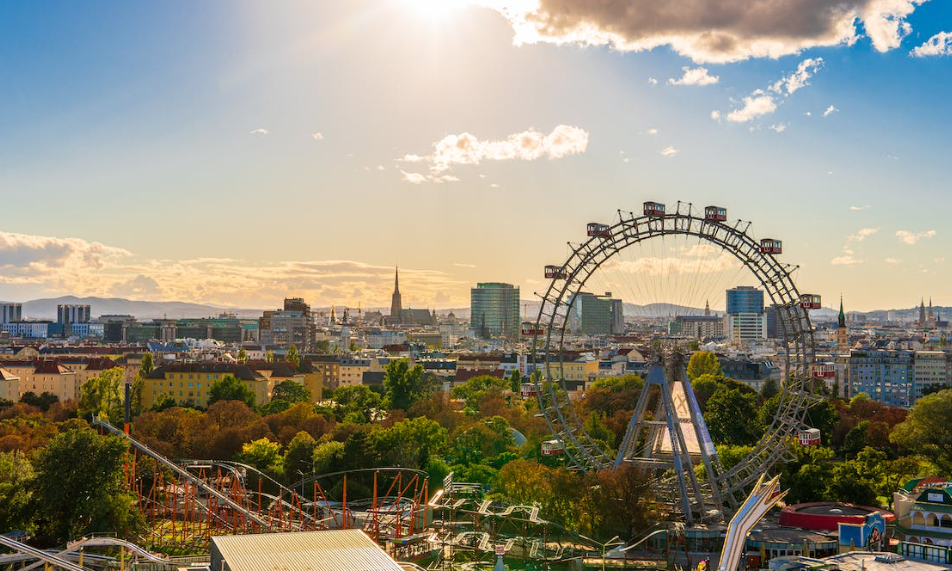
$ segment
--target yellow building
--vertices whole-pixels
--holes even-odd
[[[142,407],[146,409],[152,407],[161,394],[165,394],[174,399],[177,404],[204,407],[208,406],[209,394],[212,384],[230,375],[242,381],[255,395],[255,404],[260,405],[270,402],[270,383],[268,378],[244,364],[226,363],[186,363],[166,365],[158,367],[144,379],[142,394]]]
[[[554,379],[563,379],[568,383],[575,385],[578,388],[583,388],[587,382],[594,380],[598,377],[599,365],[597,360],[592,359],[578,358],[580,359],[560,363],[556,361],[549,364],[549,374]],[[540,370],[545,371],[544,365],[542,365]]]
[[[339,360],[336,356],[328,355],[320,355],[310,358],[306,361],[316,377],[308,377],[304,384],[312,391],[312,397],[319,399],[322,398],[324,389],[331,391],[337,387],[339,383]]]
[[[4,399],[15,402],[19,400],[20,396],[19,389],[20,378],[11,372],[0,367],[0,399]]]

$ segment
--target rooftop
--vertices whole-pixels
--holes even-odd
[[[401,567],[382,549],[360,530],[326,530],[320,531],[226,536],[212,537],[212,553],[214,566],[217,552],[225,564],[220,567],[229,571],[272,571],[279,569],[318,571],[400,571]]]

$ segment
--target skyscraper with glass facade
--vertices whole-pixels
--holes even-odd
[[[486,282],[488,283],[478,283],[476,287],[471,289],[471,327],[480,338],[500,337],[514,337],[519,334],[521,325],[519,315],[520,291],[518,287],[504,283]]]

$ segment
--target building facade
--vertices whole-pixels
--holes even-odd
[[[485,339],[496,337],[514,338],[521,333],[521,324],[519,313],[520,291],[518,287],[505,283],[486,282],[488,283],[478,283],[476,287],[471,289],[471,326],[478,336]]]
[[[57,323],[64,325],[76,323],[86,323],[90,321],[91,317],[90,305],[78,304],[61,304],[57,306]]]
[[[763,291],[750,286],[739,286],[726,291],[727,304],[726,317],[726,335],[732,342],[740,344],[746,342],[762,340],[767,338],[767,325],[765,316]]]
[[[22,303],[0,303],[0,324],[7,324],[22,321]]]

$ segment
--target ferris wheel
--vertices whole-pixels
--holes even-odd
[[[690,203],[678,202],[673,212],[660,202],[644,202],[642,214],[620,211],[614,224],[589,223],[586,242],[569,246],[570,253],[563,264],[545,266],[547,285],[535,325],[529,327],[534,346],[533,359],[544,380],[528,393],[538,399],[539,408],[554,437],[543,445],[542,454],[564,454],[578,470],[599,470],[628,463],[648,468],[657,475],[658,497],[672,498],[672,505],[689,522],[720,519],[737,508],[737,497],[781,460],[792,459],[792,445],[804,430],[808,408],[817,398],[814,392],[814,332],[808,310],[819,308],[819,296],[799,293],[793,279],[797,266],[781,263],[782,241],[771,238],[755,239],[750,232],[751,222],[727,222],[727,209],[711,205],[697,213]],[[716,292],[722,284],[711,278],[714,264],[691,257],[684,263],[671,254],[659,259],[659,248],[668,248],[668,254],[705,252],[719,264],[750,274],[769,299],[780,336],[778,355],[783,380],[778,410],[762,438],[744,459],[728,469],[722,468],[681,363],[661,363],[651,366],[622,445],[616,453],[588,432],[569,395],[577,385],[566,381],[566,372],[572,357],[567,344],[578,331],[578,306],[587,289],[626,286],[621,279],[596,276],[630,268],[628,289],[621,293],[633,299],[664,299],[672,296],[688,305]],[[655,405],[649,411],[646,396],[651,386],[657,386]],[[658,285],[642,283],[656,269]],[[699,478],[694,469],[703,463],[707,477]],[[672,285],[671,275],[684,275],[683,283]],[[672,313],[686,306],[672,303]],[[729,285],[735,273],[720,280]],[[682,246],[670,246],[680,239]]]

